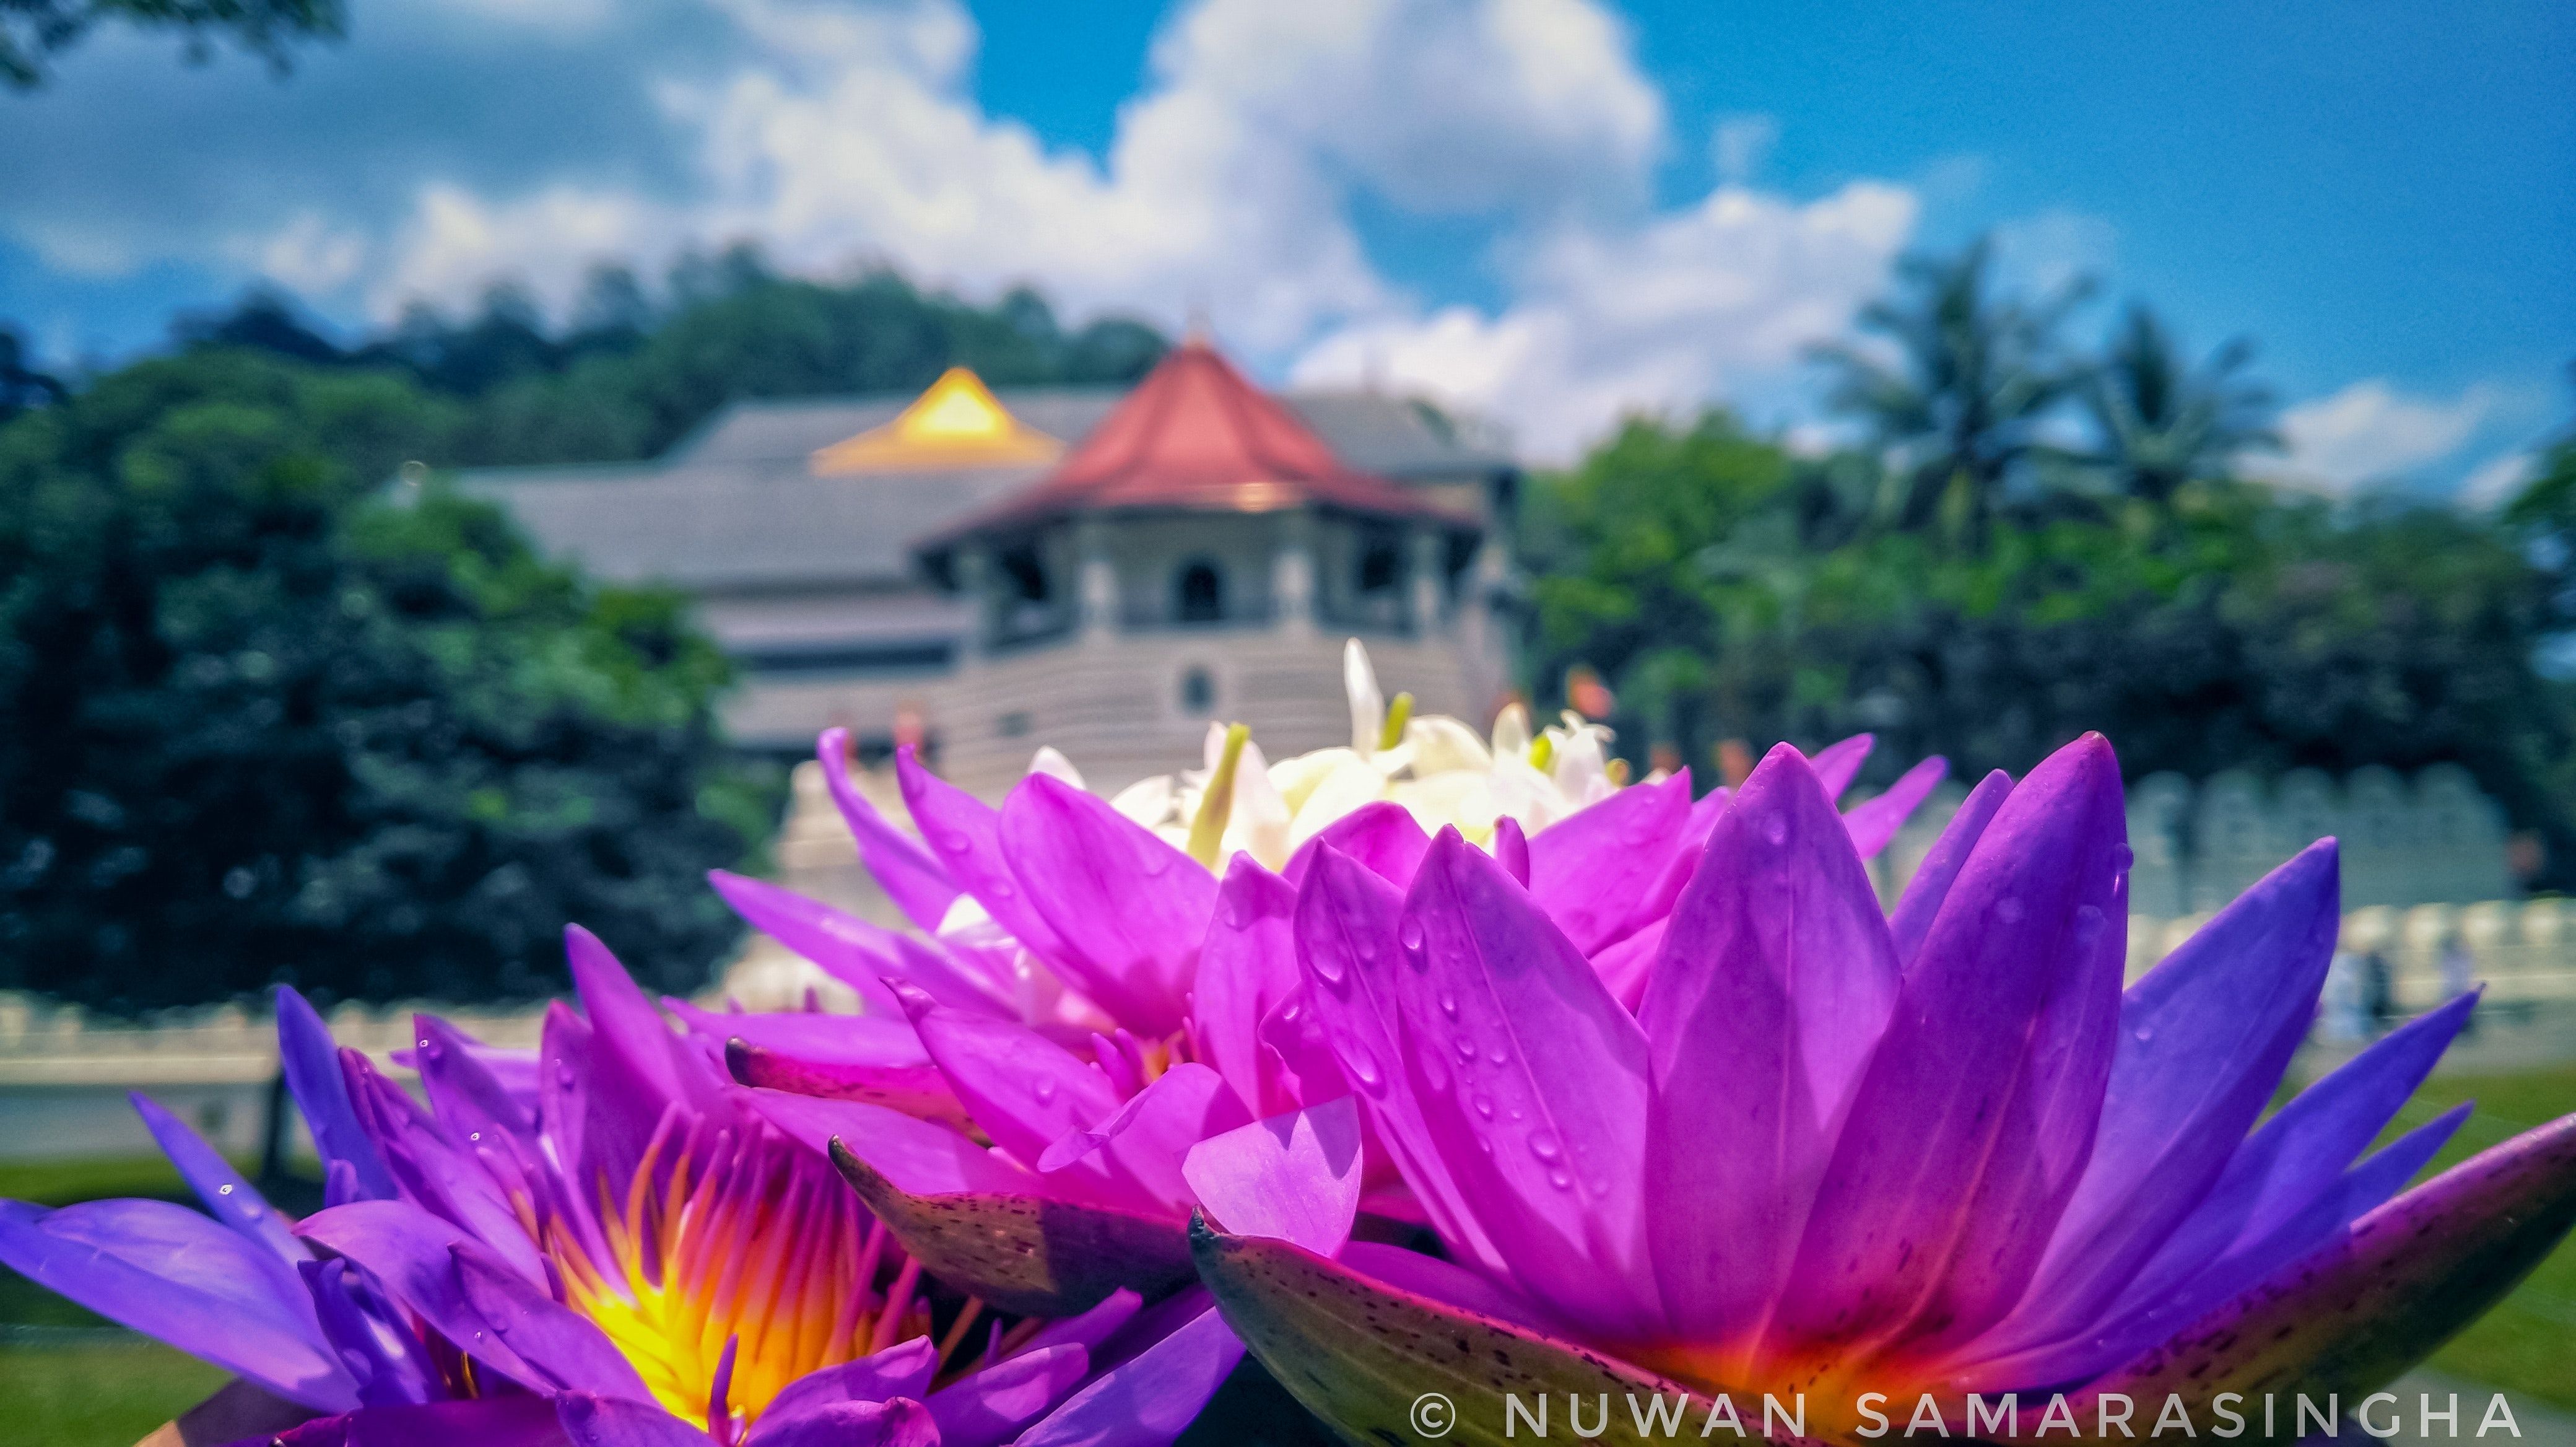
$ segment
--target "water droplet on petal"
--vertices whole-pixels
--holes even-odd
[[[1472,1064],[1477,1057],[1478,1048],[1472,1037],[1462,1034],[1454,1038],[1453,1043],[1459,1054],[1462,1064]]]
[[[1053,1079],[1042,1077],[1033,1082],[1033,1095],[1042,1106],[1051,1103],[1058,1091],[1058,1085]]]
[[[1471,1105],[1478,1115],[1487,1120],[1491,1120],[1495,1113],[1493,1102],[1488,1096],[1480,1094],[1472,1098]]]
[[[1402,922],[1399,929],[1399,939],[1405,951],[1417,953],[1423,949],[1424,937],[1419,921],[1407,916]]]
[[[230,1183],[225,1183],[219,1186],[219,1195],[228,1196],[234,1194],[235,1186]]]
[[[2115,845],[2111,853],[2111,862],[2115,871],[2125,871],[2133,866],[2135,858],[2134,851],[2126,844]]]
[[[1383,1085],[1378,1065],[1372,1054],[1363,1046],[1354,1043],[1349,1047],[1350,1057],[1347,1063],[1361,1086],[1374,1092]]]
[[[1558,1189],[1566,1190],[1571,1188],[1572,1180],[1569,1174],[1561,1170],[1549,1172],[1549,1179],[1551,1184]]]
[[[948,830],[939,832],[938,841],[942,848],[953,854],[963,855],[971,852],[973,845],[971,839],[961,830]]]
[[[984,892],[995,898],[1006,900],[1016,898],[1018,893],[1014,884],[1007,880],[997,878],[988,881],[984,887]]]
[[[1337,953],[1329,948],[1315,950],[1309,957],[1312,968],[1319,977],[1329,984],[1339,986],[1345,979],[1345,972]]]
[[[2142,1043],[2150,1041],[2153,1037],[2154,1032],[2152,1027],[2142,1025],[2133,1032],[2136,1040]]]
[[[1559,1159],[1561,1153],[1558,1143],[1552,1135],[1542,1131],[1533,1133],[1529,1138],[1529,1147],[1533,1155],[1542,1162],[1553,1162]]]
[[[1765,822],[1763,829],[1764,836],[1772,846],[1780,846],[1785,844],[1789,831],[1789,823],[1785,812],[1775,812]]]
[[[1459,1017],[1459,1007],[1454,994],[1443,991],[1438,998],[1439,1007],[1445,1015],[1454,1020]]]

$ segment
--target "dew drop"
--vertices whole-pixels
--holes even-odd
[[[1776,812],[1767,819],[1763,827],[1764,836],[1773,847],[1785,844],[1789,831],[1789,824],[1785,812]]]
[[[2151,1026],[2140,1025],[2133,1033],[2136,1040],[2142,1043],[2150,1041],[2153,1037],[2154,1032]]]
[[[1336,953],[1328,948],[1318,950],[1309,956],[1310,963],[1316,974],[1329,984],[1338,986],[1345,980],[1345,971]]]
[[[1014,899],[1018,893],[1014,884],[1004,879],[995,878],[987,882],[984,890],[997,899]]]
[[[963,855],[971,852],[973,847],[971,839],[962,831],[950,830],[941,832],[937,837],[942,848],[951,854]]]
[[[1363,1087],[1374,1091],[1383,1084],[1378,1064],[1371,1053],[1365,1047],[1354,1043],[1350,1048],[1349,1064],[1353,1073]]]
[[[1560,1158],[1561,1152],[1558,1144],[1554,1137],[1544,1131],[1532,1133],[1528,1142],[1532,1155],[1543,1162],[1555,1162]]]
[[[1142,871],[1149,877],[1158,877],[1166,873],[1170,866],[1173,854],[1167,849],[1149,851],[1144,854],[1141,863]]]
[[[1472,1064],[1477,1057],[1478,1048],[1472,1037],[1462,1034],[1454,1038],[1453,1043],[1459,1054],[1462,1064]]]
[[[2135,857],[2134,851],[2126,844],[2115,845],[2111,853],[2111,863],[2115,871],[2124,871],[2130,869],[2134,863]]]
[[[478,1131],[469,1133],[469,1142],[479,1142],[482,1138],[482,1133]]]
[[[1407,952],[1417,953],[1422,950],[1424,939],[1423,932],[1418,921],[1409,917],[1402,921],[1399,930],[1399,941]]]
[[[1495,1113],[1493,1102],[1488,1096],[1480,1094],[1472,1098],[1471,1105],[1479,1116],[1490,1121]]]
[[[230,1183],[225,1183],[219,1186],[219,1195],[229,1196],[235,1193],[235,1186]]]
[[[1459,1007],[1454,994],[1443,991],[1438,998],[1439,1007],[1448,1018],[1455,1020],[1459,1017]]]
[[[1504,1046],[1499,1043],[1488,1046],[1488,1058],[1491,1063],[1498,1066],[1508,1063],[1509,1055]]]
[[[2007,925],[2019,922],[2026,914],[2026,907],[2019,898],[2008,896],[1998,901],[1994,907],[1994,914],[1998,921]]]

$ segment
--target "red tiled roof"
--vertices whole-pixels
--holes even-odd
[[[920,546],[935,552],[966,536],[1082,512],[1131,509],[1260,512],[1315,506],[1382,516],[1420,518],[1468,531],[1478,524],[1425,501],[1392,482],[1348,468],[1293,412],[1255,387],[1207,344],[1191,339],[1170,352],[1053,471],[1029,488],[944,529]]]

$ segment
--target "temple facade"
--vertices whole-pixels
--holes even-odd
[[[1513,588],[1507,539],[1520,470],[1487,429],[1418,401],[1372,393],[1264,394],[1204,341],[1189,340],[1133,389],[1002,389],[956,368],[917,397],[738,403],[651,464],[466,470],[456,485],[507,506],[545,549],[608,579],[679,587],[744,674],[726,718],[737,744],[786,756],[809,753],[822,728],[848,727],[871,764],[898,743],[916,743],[947,777],[997,797],[1045,743],[1065,751],[1101,789],[1193,764],[1210,721],[1248,722],[1273,756],[1346,740],[1339,660],[1344,637],[1365,639],[1390,687],[1411,690],[1425,709],[1486,717],[1508,684],[1506,614]]]

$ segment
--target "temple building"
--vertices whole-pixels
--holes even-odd
[[[808,754],[823,727],[849,727],[870,762],[899,742],[916,742],[946,776],[990,797],[1009,787],[1041,743],[1062,748],[1100,789],[1194,763],[1210,720],[1249,722],[1273,756],[1346,740],[1339,657],[1345,636],[1366,639],[1390,688],[1410,689],[1425,709],[1482,718],[1507,686],[1508,533],[1519,469],[1485,429],[1419,401],[1367,392],[1265,395],[1204,341],[1184,342],[1135,388],[990,389],[969,370],[952,369],[918,397],[740,402],[651,463],[466,470],[457,485],[507,506],[545,549],[610,580],[670,584],[693,596],[702,622],[744,671],[725,720],[737,745],[787,756]]]

